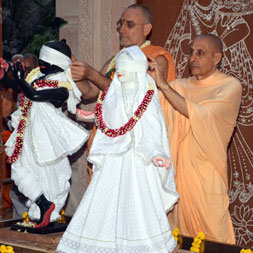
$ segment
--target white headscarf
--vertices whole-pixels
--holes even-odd
[[[47,46],[43,45],[40,51],[39,59],[44,61],[50,64],[53,64],[63,69],[65,71],[61,74],[63,75],[63,80],[56,79],[59,81],[65,81],[67,80],[71,85],[73,90],[69,90],[69,97],[67,101],[67,105],[68,111],[69,111],[74,114],[76,113],[76,106],[81,100],[81,96],[82,94],[73,80],[71,74],[70,66],[72,62],[70,58],[64,54],[54,49]],[[57,74],[57,78],[61,78],[58,76]]]
[[[39,59],[51,64],[53,64],[63,69],[64,70],[66,70],[72,62],[70,58],[64,54],[60,52],[59,51],[44,45],[43,45],[40,51]]]

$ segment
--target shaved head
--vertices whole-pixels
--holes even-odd
[[[145,22],[152,24],[152,14],[150,10],[147,6],[140,4],[135,4],[128,6],[126,10],[131,9],[137,9],[141,10],[142,13],[145,20]]]
[[[198,39],[208,39],[213,48],[215,52],[220,53],[223,55],[223,45],[221,40],[218,36],[211,34],[206,34],[202,35],[198,35],[192,40],[191,44]]]
[[[15,54],[17,55],[12,56],[11,61],[14,63],[16,63],[19,59],[22,63],[24,59],[24,56],[21,54]]]

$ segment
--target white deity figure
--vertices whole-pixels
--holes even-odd
[[[145,56],[138,46],[132,46],[118,53],[116,57],[116,73],[111,84],[99,97],[98,102],[95,108],[96,122],[98,129],[93,142],[88,159],[93,165],[93,176],[90,184],[80,204],[58,246],[58,252],[165,252],[172,252],[176,246],[176,242],[171,234],[171,230],[167,218],[167,212],[172,209],[178,198],[175,186],[173,165],[171,161],[164,117],[159,102],[157,90],[154,80],[147,73],[148,64]]]

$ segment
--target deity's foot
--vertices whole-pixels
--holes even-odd
[[[37,228],[42,227],[47,227],[50,222],[50,218],[51,214],[55,208],[55,204],[46,199],[46,198],[43,193],[35,202],[38,205],[40,209],[40,219],[38,223],[35,227]]]
[[[53,202],[50,207],[49,206],[49,210],[48,208],[45,213],[41,215],[41,218],[38,224],[35,225],[36,228],[44,227],[48,226],[48,225],[50,222],[50,218],[51,214],[55,208],[55,204]]]

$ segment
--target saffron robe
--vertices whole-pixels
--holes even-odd
[[[202,81],[197,81],[195,77],[177,80],[170,83],[171,87],[185,98],[189,115],[189,119],[185,117],[170,106],[168,108],[169,119],[168,134],[172,158],[176,172],[176,184],[180,199],[174,210],[169,215],[169,220],[173,230],[177,226],[183,235],[193,237],[200,231],[204,232],[208,240],[212,240],[225,243],[235,244],[234,232],[231,219],[228,208],[229,204],[228,189],[227,164],[227,147],[234,129],[239,110],[242,90],[240,82],[236,78],[225,75],[216,70],[212,75]]]

